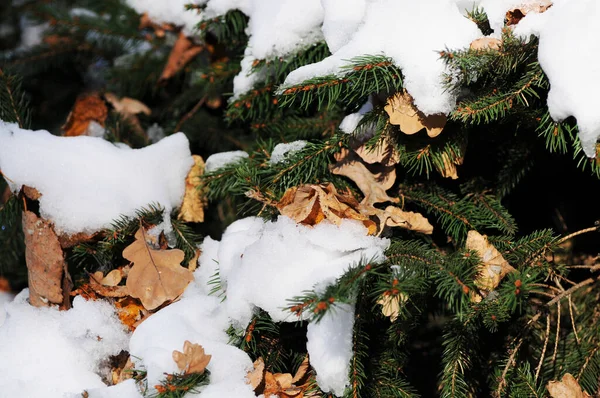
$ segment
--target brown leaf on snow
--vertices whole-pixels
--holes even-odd
[[[139,228],[135,236],[136,240],[123,250],[123,257],[132,262],[133,266],[128,275],[126,285],[130,295],[140,299],[145,308],[149,310],[155,309],[167,301],[172,300],[180,296],[188,285],[193,279],[193,275],[191,271],[180,265],[185,256],[183,251],[178,249],[164,250],[157,250],[149,246],[146,240],[146,234],[143,228]]]
[[[522,18],[529,13],[542,13],[549,9],[553,5],[552,1],[546,0],[540,0],[536,2],[530,2],[526,4],[521,5],[508,11],[507,12],[505,18],[505,26],[512,26],[518,24]]]
[[[281,214],[288,216],[298,223],[306,225],[315,225],[326,219],[337,225],[339,225],[343,219],[352,219],[360,221],[368,228],[370,234],[374,234],[377,229],[375,223],[368,218],[370,217],[360,214],[357,210],[359,205],[356,199],[350,195],[345,195],[338,192],[332,183],[318,185],[306,184],[302,186],[289,188],[285,193],[281,199],[276,205]]]
[[[254,391],[256,390],[264,379],[265,370],[265,366],[264,361],[260,356],[253,364],[253,370],[249,372],[246,376],[246,383],[250,385]]]
[[[591,398],[591,396],[584,391],[582,389],[575,378],[571,374],[567,373],[562,377],[561,381],[550,381],[547,385],[547,389],[549,393],[552,398]]]
[[[259,357],[254,363],[254,369],[247,374],[246,379],[247,383],[254,389],[257,394],[261,394],[267,397],[292,398],[309,398],[304,393],[309,384],[308,380],[311,374],[308,371],[310,368],[308,356],[307,355],[294,376],[288,373],[273,373],[266,371],[263,359]]]
[[[184,343],[183,353],[174,349],[172,356],[178,367],[182,371],[186,374],[190,374],[195,373],[199,374],[204,373],[206,367],[210,361],[211,355],[205,354],[204,348],[198,344],[192,343],[187,340]]]
[[[361,161],[359,157],[348,150],[344,148],[335,156],[337,163],[329,167],[333,174],[342,175],[347,177],[354,181],[363,194],[364,197],[360,204],[365,207],[371,207],[375,204],[389,201],[396,203],[399,199],[388,196],[386,191],[392,187],[396,178],[396,172],[393,166],[388,167],[377,165],[370,170]]]
[[[66,123],[62,127],[65,136],[75,136],[86,135],[89,124],[93,121],[104,127],[108,112],[107,106],[98,93],[90,93],[79,96],[76,101],[70,114],[68,115]]]
[[[474,40],[470,45],[470,50],[476,50],[480,51],[493,50],[498,51],[502,45],[502,41],[500,39],[489,37],[483,37]]]
[[[436,137],[442,132],[447,120],[446,116],[442,114],[436,114],[427,116],[414,105],[412,96],[405,91],[401,91],[388,98],[387,103],[384,109],[389,116],[389,122],[394,125],[398,125],[403,133],[410,135],[414,134],[425,128],[429,137]]]
[[[180,33],[176,42],[169,56],[166,64],[161,74],[160,81],[169,79],[183,68],[196,56],[205,48],[200,45],[194,44],[193,40],[189,38],[184,34]]]
[[[26,248],[25,251],[26,263],[28,271],[29,299],[31,305],[38,307],[48,306],[54,304],[63,304],[63,292],[62,287],[63,277],[66,266],[63,253],[57,236],[50,223],[38,217],[32,212],[25,210],[22,216],[22,223]]]
[[[201,177],[204,171],[204,162],[201,156],[196,155],[192,155],[195,163],[190,170],[186,178],[186,187],[182,205],[178,215],[178,219],[188,222],[200,223],[204,221],[204,207],[206,204],[206,199],[203,197],[201,189]]]
[[[514,271],[514,268],[504,259],[502,255],[493,245],[488,242],[487,236],[481,234],[474,230],[468,232],[466,244],[466,249],[475,251],[481,259],[482,263],[479,270],[479,273],[474,283],[481,289],[488,292],[493,290],[497,287],[504,276],[510,272]]]

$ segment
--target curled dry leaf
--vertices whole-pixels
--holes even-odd
[[[387,136],[384,136],[376,146],[372,148],[367,147],[366,142],[354,149],[355,153],[366,163],[371,164],[379,163],[385,166],[392,166],[398,164],[400,156],[395,147],[389,140]]]
[[[253,364],[253,370],[249,372],[246,376],[246,383],[250,385],[253,390],[258,390],[257,389],[262,382],[264,377],[265,371],[265,367],[264,360],[260,356]]]
[[[99,282],[101,285],[106,286],[112,287],[116,286],[121,282],[122,278],[122,273],[120,269],[115,269],[111,271],[105,276],[102,275],[104,274],[100,271],[95,272],[93,276],[95,280]]]
[[[203,159],[197,155],[192,155],[195,163],[190,170],[186,178],[186,185],[185,192],[181,208],[179,212],[178,219],[188,222],[192,222],[199,223],[204,221],[204,207],[206,204],[206,199],[203,197],[201,189],[201,177],[204,171],[204,167],[205,165]]]
[[[120,281],[121,276],[113,272],[120,270],[113,270],[112,276],[105,278],[102,272],[99,271],[91,275],[89,279],[89,287],[97,294],[101,296],[108,297],[119,298],[124,297],[130,295],[126,286],[117,286]],[[119,280],[116,284],[113,284],[118,278]],[[103,281],[106,283],[105,285]]]
[[[339,225],[343,219],[352,219],[360,221],[368,228],[370,234],[374,234],[377,228],[375,223],[368,218],[370,217],[360,214],[356,209],[360,206],[355,198],[350,195],[344,195],[338,192],[333,184],[327,183],[328,184],[316,185],[307,184],[299,187],[293,187],[288,189],[280,200],[276,205],[281,214],[285,215],[291,218],[296,222],[307,225],[315,225],[326,219],[337,225]]]
[[[481,234],[474,230],[468,232],[466,244],[467,249],[475,251],[481,259],[482,263],[480,266],[479,273],[474,283],[481,289],[488,292],[493,290],[497,287],[504,276],[510,272],[514,271],[514,268],[504,259],[502,255],[493,245],[488,242],[487,236]]]
[[[180,33],[176,42],[169,56],[166,64],[159,80],[167,80],[173,76],[178,72],[203,50],[203,46],[195,44],[191,38],[188,38],[185,34]]]
[[[129,328],[130,331],[134,331],[142,322],[150,316],[150,314],[142,305],[140,301],[128,296],[118,300],[114,304],[117,311],[117,315],[122,323]]]
[[[425,128],[429,137],[436,137],[441,133],[446,123],[447,117],[442,114],[436,114],[427,116],[414,105],[412,96],[405,91],[401,91],[388,98],[387,104],[384,108],[389,117],[389,122],[394,125],[398,125],[403,133],[410,135],[414,134]]]
[[[535,2],[528,2],[520,5],[520,6],[507,11],[505,18],[506,26],[513,26],[517,24],[529,13],[542,13],[549,9],[553,5],[552,1],[546,0],[540,0]]]
[[[194,374],[192,373],[200,374],[204,373],[206,367],[210,361],[212,355],[207,355],[201,345],[193,343],[187,340],[184,343],[183,353],[174,349],[172,356],[178,367],[182,371],[186,374]]]
[[[438,172],[445,178],[458,179],[457,166],[462,165],[464,158],[461,156],[456,155],[452,157],[446,152],[441,154],[441,164],[436,162],[435,166]]]
[[[22,220],[25,244],[25,258],[28,271],[29,300],[31,305],[38,307],[48,306],[54,304],[65,306],[62,286],[66,268],[66,262],[57,236],[50,223],[38,217],[32,212],[24,210]]]
[[[492,50],[496,51],[500,50],[502,44],[502,40],[496,38],[488,37],[483,37],[474,40],[470,45],[471,50],[483,51]]]
[[[255,390],[255,393],[264,395],[266,397],[293,398],[309,398],[304,393],[309,384],[309,379],[311,375],[308,371],[310,367],[308,356],[306,356],[293,377],[290,373],[272,373],[265,370],[265,365],[262,358],[258,358],[254,363],[254,369],[247,374],[246,379],[247,383]]]
[[[358,156],[344,148],[335,157],[337,163],[329,167],[333,174],[342,175],[347,177],[354,181],[365,197],[360,203],[363,207],[371,207],[375,204],[389,201],[396,203],[399,199],[388,196],[386,191],[392,187],[396,179],[396,172],[394,167],[376,166],[372,167],[372,170],[368,169]]]
[[[385,224],[388,226],[399,226],[407,229],[426,234],[432,234],[433,230],[433,226],[429,223],[428,219],[419,213],[414,212],[404,211],[397,207],[393,206],[389,206],[384,210]]]
[[[142,113],[146,115],[151,115],[151,109],[143,103],[135,99],[127,97],[123,97],[120,99],[114,94],[109,92],[104,94],[105,100],[112,105],[116,112],[126,117],[128,116],[135,115]]]
[[[130,296],[140,299],[145,308],[149,310],[155,309],[167,301],[172,300],[181,295],[187,286],[193,279],[193,275],[190,270],[180,265],[185,256],[183,251],[178,249],[164,250],[157,250],[149,246],[146,240],[146,234],[143,228],[139,228],[135,236],[136,240],[123,250],[123,257],[132,262],[133,266],[128,274],[126,285]]]
[[[575,378],[569,373],[567,373],[562,377],[561,381],[550,381],[547,385],[547,389],[549,393],[552,398],[591,398],[591,396],[584,391],[582,389]]]
[[[381,310],[383,315],[390,318],[393,323],[398,317],[400,313],[400,308],[408,299],[407,295],[400,293],[395,295],[391,294],[385,294],[384,292],[376,303],[382,306]]]
[[[74,105],[72,110],[68,116],[65,125],[61,126],[65,136],[75,136],[86,135],[89,124],[93,121],[104,127],[106,119],[108,115],[108,110],[104,101],[103,101],[98,93],[89,93],[78,97]]]

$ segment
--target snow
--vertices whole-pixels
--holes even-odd
[[[249,156],[246,152],[242,151],[231,151],[227,152],[223,152],[210,155],[206,160],[205,165],[205,173],[209,173],[222,168],[231,164],[234,164],[241,161]]]
[[[462,15],[454,1],[448,0],[374,0],[367,3],[362,20],[357,29],[351,31],[341,30],[333,32],[326,37],[328,45],[335,47],[337,43],[346,43],[325,60],[317,63],[304,66],[290,73],[284,83],[284,87],[295,85],[313,77],[333,74],[341,75],[343,66],[348,65],[350,59],[362,55],[384,55],[391,58],[396,66],[401,67],[404,78],[404,86],[413,97],[416,105],[426,115],[440,113],[447,114],[453,110],[456,104],[456,93],[446,90],[442,74],[449,72],[438,53],[446,49],[458,49],[468,47],[473,40],[483,36],[476,25]],[[334,13],[340,7],[331,7]]]
[[[151,21],[159,24],[164,23],[171,23],[176,25],[183,26],[183,32],[188,35],[192,35],[196,29],[196,25],[201,21],[201,17],[195,10],[185,11],[185,4],[191,4],[202,5],[207,1],[203,0],[154,0],[150,1],[144,0],[126,0],[126,3],[137,12],[140,14],[146,13]]]
[[[9,304],[13,299],[15,297],[11,293],[0,291],[0,328],[4,322],[6,315],[5,305]]]
[[[373,108],[373,104],[371,100],[368,100],[359,110],[359,111],[348,115],[343,119],[339,126],[341,131],[347,134],[354,134],[356,129],[366,113],[370,112]]]
[[[83,136],[75,137],[56,137],[44,130],[34,131],[20,129],[16,124],[0,122],[0,169],[7,178],[12,190],[17,191],[24,185],[36,188],[43,196],[39,199],[41,216],[52,221],[58,231],[69,233],[96,231],[110,226],[111,222],[122,215],[135,216],[135,211],[152,203],[161,205],[168,211],[179,206],[184,195],[186,175],[193,164],[188,141],[183,133],[174,134],[153,145],[140,149],[116,146],[100,138]]]
[[[139,391],[134,380],[130,379],[113,386],[99,388],[95,389],[87,390],[88,394],[88,398],[143,398],[143,395]],[[71,398],[80,398],[82,394],[77,394]]]
[[[354,305],[340,303],[333,306],[323,317],[319,322],[313,322],[308,325],[307,336],[307,348],[311,364],[316,372],[316,379],[319,386],[324,392],[331,392],[338,396],[342,396],[348,383],[349,366],[353,353],[352,349],[354,318]]]
[[[228,12],[234,10],[241,10],[244,14],[249,15],[251,11],[254,0],[208,0],[202,16],[205,19],[210,19],[225,15]]]
[[[324,10],[324,19],[322,27],[323,35],[331,53],[335,53],[342,47],[348,43],[352,36],[359,26],[367,7],[367,0],[321,0]]]
[[[272,165],[280,163],[286,160],[287,157],[294,154],[302,149],[306,146],[307,142],[303,140],[298,140],[288,143],[281,143],[276,145],[271,153],[271,157],[269,163]]]
[[[73,308],[67,311],[59,311],[53,308],[34,308],[27,303],[28,290],[24,289],[7,307],[7,318],[0,328],[0,389],[5,397],[61,397],[65,394],[80,394],[84,389],[97,388],[105,386],[98,373],[101,369],[101,362],[127,348],[128,335],[123,326],[114,313],[114,309],[110,304],[100,301],[86,301],[79,296],[74,299]]]

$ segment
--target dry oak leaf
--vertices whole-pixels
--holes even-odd
[[[496,38],[488,37],[484,37],[473,40],[470,45],[471,50],[483,51],[492,50],[499,51],[502,44],[502,40]]]
[[[127,97],[123,97],[120,99],[113,93],[108,92],[104,94],[104,96],[107,102],[108,102],[112,105],[116,112],[126,117],[128,116],[135,115],[142,113],[146,115],[151,115],[151,109],[140,101]]]
[[[522,18],[529,13],[542,13],[549,9],[553,5],[552,1],[546,0],[540,0],[536,2],[531,2],[524,4],[520,5],[520,6],[507,11],[505,18],[505,26],[512,26],[518,24]]]
[[[367,148],[366,142],[354,149],[355,152],[364,162],[369,164],[380,163],[385,166],[392,166],[398,164],[400,159],[400,155],[393,144],[390,143],[388,137],[386,136],[380,140],[374,148]]]
[[[66,262],[57,236],[50,223],[38,217],[32,212],[25,210],[22,216],[22,221],[25,245],[25,256],[28,273],[29,297],[30,304],[37,307],[48,306],[54,304],[63,304],[63,294],[62,285]]]
[[[102,272],[99,271],[89,276],[89,287],[97,294],[104,297],[120,298],[130,295],[126,286],[122,286],[114,285],[112,286],[103,284],[102,282],[105,278]],[[105,281],[112,284],[117,277],[114,273],[110,278]]]
[[[211,355],[205,354],[204,348],[198,344],[192,343],[187,340],[184,343],[183,353],[174,349],[172,356],[178,367],[182,371],[186,374],[191,374],[195,373],[200,374],[204,373],[206,367],[210,361]]]
[[[427,116],[414,105],[412,96],[404,90],[395,94],[389,98],[384,109],[389,116],[389,122],[394,125],[398,125],[403,133],[410,135],[414,134],[425,128],[429,137],[433,138],[439,135],[442,131],[446,123],[447,117],[442,114],[436,114]]]
[[[167,80],[173,76],[189,63],[192,59],[200,53],[204,48],[203,46],[195,44],[192,39],[180,32],[178,38],[168,58],[167,63],[164,68],[160,77],[159,81]]]
[[[344,148],[334,156],[337,161],[335,165],[330,165],[330,170],[333,174],[342,175],[347,177],[354,181],[365,197],[360,201],[361,206],[369,208],[375,204],[389,201],[397,203],[400,199],[388,196],[386,191],[392,187],[396,179],[396,172],[393,166],[388,167],[382,166],[372,166],[370,171],[356,154],[352,153],[347,149]]]
[[[89,124],[93,121],[104,127],[108,112],[107,106],[98,93],[83,94],[77,98],[72,110],[68,116],[65,125],[61,126],[65,136],[75,136],[86,135]]]
[[[562,377],[561,382],[557,381],[550,381],[547,385],[547,389],[549,393],[552,398],[591,398],[591,396],[584,391],[582,389],[575,378],[571,374],[567,373]]]
[[[458,179],[458,173],[457,166],[463,164],[464,158],[460,156],[455,156],[451,158],[446,151],[441,156],[441,164],[435,163],[435,166],[438,172],[445,178]]]
[[[369,234],[374,234],[377,228],[375,223],[368,218],[370,217],[360,214],[356,209],[360,206],[354,197],[338,193],[334,185],[328,182],[327,184],[317,185],[306,184],[299,187],[291,187],[286,191],[281,199],[276,205],[282,215],[286,215],[298,223],[306,225],[315,225],[326,219],[339,226],[343,219],[354,219],[362,222],[365,227],[369,230]]]
[[[385,215],[386,217],[385,224],[392,227],[399,226],[411,230],[425,234],[432,234],[433,230],[433,226],[429,223],[428,219],[421,214],[416,212],[404,211],[397,207],[393,206],[388,206],[385,210]]]
[[[149,246],[146,240],[146,234],[143,228],[140,228],[135,235],[136,240],[123,251],[122,256],[133,263],[133,265],[127,277],[126,286],[131,297],[139,298],[146,309],[151,310],[155,309],[167,301],[172,300],[180,296],[193,278],[192,272],[180,265],[185,256],[183,251],[178,249],[164,250],[157,250]]]
[[[308,379],[311,375],[308,371],[310,367],[307,355],[293,377],[290,373],[272,373],[265,370],[265,366],[262,358],[258,358],[254,363],[254,369],[248,373],[246,377],[247,383],[254,389],[257,394],[262,394],[266,397],[293,398],[309,398],[303,394],[309,386]]]
[[[265,366],[263,358],[259,357],[253,364],[253,370],[249,372],[246,376],[246,383],[250,385],[255,391],[260,385],[264,378],[265,370]]]
[[[382,294],[377,302],[377,304],[381,305],[382,307],[381,311],[384,316],[389,317],[393,323],[398,317],[400,313],[400,309],[403,304],[408,300],[408,296],[403,293],[400,293],[396,295],[388,294]]]
[[[489,292],[493,290],[497,287],[504,276],[510,272],[514,271],[514,268],[504,259],[502,255],[493,245],[488,242],[487,236],[481,234],[474,230],[468,232],[466,244],[466,249],[475,251],[481,259],[482,263],[479,269],[479,273],[474,283],[481,289]]]
[[[205,164],[201,156],[196,155],[192,155],[195,163],[190,170],[186,178],[186,183],[185,192],[181,208],[178,215],[178,219],[188,222],[200,223],[204,221],[204,208],[206,204],[206,201],[202,194],[201,187],[201,177],[204,171]]]

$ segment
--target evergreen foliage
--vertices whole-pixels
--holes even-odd
[[[351,267],[331,285],[290,298],[289,312],[300,320],[295,324],[276,323],[263,311],[257,312],[246,330],[229,329],[231,342],[255,359],[262,357],[270,372],[293,372],[307,352],[303,339],[308,322],[318,322],[342,302],[356,305],[349,384],[344,397],[492,396],[499,397],[546,397],[546,385],[569,371],[590,394],[600,394],[599,257],[584,263],[582,254],[598,249],[586,247],[585,237],[598,231],[595,217],[572,209],[579,231],[570,234],[549,222],[536,223],[516,214],[542,203],[560,188],[562,163],[586,183],[600,179],[600,158],[590,159],[583,154],[574,120],[553,122],[545,106],[550,83],[537,60],[538,39],[523,41],[505,31],[500,50],[440,50],[440,57],[457,72],[447,78],[447,88],[462,93],[441,135],[433,140],[422,132],[408,136],[390,122],[384,106],[388,97],[403,89],[403,72],[384,56],[368,54],[355,58],[340,74],[315,77],[293,86],[282,86],[286,76],[298,67],[322,60],[330,54],[325,42],[319,43],[288,57],[255,61],[251,73],[265,77],[250,91],[227,102],[246,42],[247,17],[239,11],[199,23],[198,34],[206,48],[168,82],[159,80],[177,33],[169,32],[162,38],[149,29],[138,30],[139,16],[120,0],[27,1],[23,13],[50,24],[42,44],[28,49],[8,50],[0,54],[0,119],[26,127],[46,118],[38,101],[30,106],[27,92],[36,92],[35,83],[60,69],[75,72],[80,86],[138,99],[153,108],[152,116],[139,119],[145,130],[157,122],[168,135],[181,130],[189,137],[193,152],[204,156],[228,150],[245,150],[249,157],[203,175],[203,188],[198,193],[211,201],[205,225],[189,225],[171,217],[176,247],[186,252],[186,262],[193,257],[202,235],[217,235],[235,218],[250,214],[273,220],[278,214],[275,205],[290,187],[329,182],[359,198],[361,190],[350,180],[329,171],[335,155],[368,130],[368,146],[375,148],[387,139],[398,153],[397,182],[389,191],[404,209],[422,212],[435,227],[431,237],[405,230],[386,230],[384,236],[391,240],[384,263],[365,260]],[[122,252],[141,225],[148,227],[163,222],[164,210],[150,204],[133,218],[123,217],[89,243],[79,244],[66,253],[71,268],[78,278],[96,270],[107,271],[123,264]],[[0,209],[0,272],[17,280],[24,250],[20,221],[22,195],[12,194]],[[465,244],[470,230],[481,232],[516,271],[509,273],[496,288],[475,300],[483,259]],[[208,372],[198,377],[169,375],[157,397],[179,397],[208,382]],[[150,143],[136,141],[130,127],[113,113],[106,122],[109,139],[139,147]],[[352,137],[338,129],[343,116],[356,111],[370,98],[374,108],[365,115]],[[556,185],[541,193],[527,191],[523,182],[537,170],[556,174]],[[307,145],[278,164],[269,162],[275,144],[308,139]],[[460,178],[457,182],[440,176],[449,159],[455,160]],[[475,9],[468,15],[486,34],[490,28],[485,13]],[[381,298],[398,302],[397,317],[382,314]],[[75,15],[68,11],[74,6],[86,8],[97,15]],[[45,127],[56,133],[67,111]],[[311,390],[323,398],[331,396],[312,385]],[[216,293],[221,285],[218,273],[213,279]],[[73,102],[76,89],[63,94]],[[202,12],[201,7],[190,5],[188,12]]]

